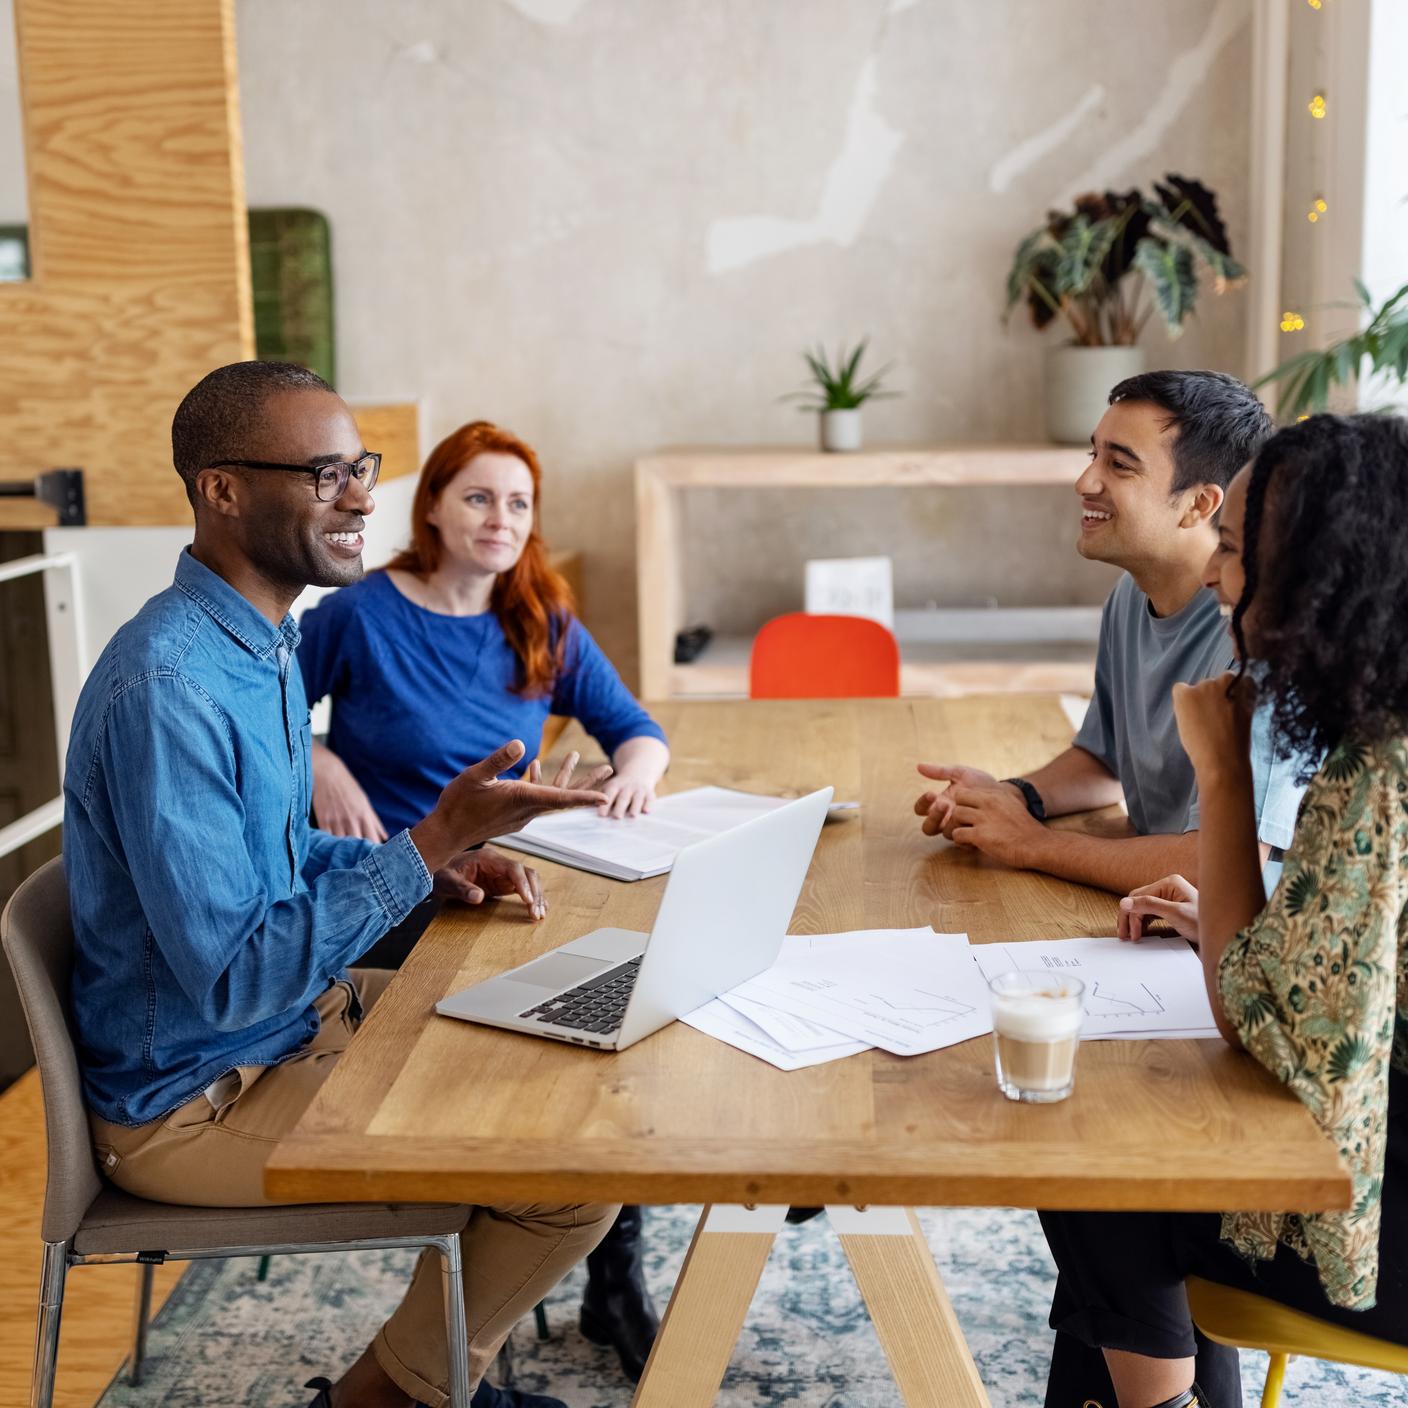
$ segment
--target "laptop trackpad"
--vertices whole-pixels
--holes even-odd
[[[534,985],[553,990],[574,986],[601,972],[611,965],[606,961],[567,954],[558,952],[547,956],[504,975],[516,982]]]

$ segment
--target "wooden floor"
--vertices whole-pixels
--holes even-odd
[[[28,1404],[41,1250],[40,1223],[44,1186],[45,1153],[42,1103],[37,1072],[32,1069],[0,1097],[0,1405]],[[137,1279],[135,1266],[84,1266],[70,1271],[64,1308],[55,1408],[91,1408],[126,1358]],[[154,1306],[161,1304],[184,1267],[175,1265],[158,1268]]]

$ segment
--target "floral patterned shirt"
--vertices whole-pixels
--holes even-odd
[[[1391,1068],[1408,1072],[1408,773],[1408,737],[1371,745],[1343,743],[1331,753],[1307,789],[1280,886],[1258,917],[1227,946],[1217,974],[1225,1012],[1249,1052],[1295,1092],[1339,1150],[1353,1181],[1353,1206],[1349,1211],[1311,1214],[1235,1213],[1223,1217],[1222,1235],[1246,1256],[1271,1258],[1282,1241],[1315,1263],[1327,1298],[1335,1305],[1363,1309],[1375,1304]]]

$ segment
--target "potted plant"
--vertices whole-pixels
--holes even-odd
[[[1408,384],[1408,283],[1398,289],[1376,308],[1367,287],[1357,278],[1354,283],[1368,321],[1362,330],[1321,350],[1304,352],[1282,363],[1255,384],[1257,388],[1269,383],[1282,382],[1278,400],[1278,412],[1285,420],[1327,410],[1332,387],[1344,387],[1367,371],[1368,377],[1379,377],[1401,389]]]
[[[819,412],[820,446],[825,451],[851,451],[860,449],[862,442],[861,407],[868,400],[891,398],[900,393],[881,389],[881,383],[893,364],[889,364],[861,380],[859,367],[869,339],[862,339],[850,353],[843,345],[839,348],[834,369],[822,345],[803,354],[810,370],[812,384],[803,390],[789,394],[781,399],[801,401],[801,410]]]
[[[1106,407],[1109,390],[1116,382],[1145,369],[1145,352],[1136,344],[1146,321],[1157,311],[1171,337],[1178,337],[1198,298],[1200,268],[1211,270],[1218,294],[1244,280],[1246,271],[1234,259],[1214,193],[1199,182],[1171,174],[1154,187],[1157,199],[1148,199],[1138,189],[1081,195],[1070,211],[1050,211],[1046,223],[1026,236],[1017,247],[1007,285],[1006,317],[1024,300],[1038,330],[1062,318],[1073,335],[1070,341],[1046,353],[1046,404],[1049,435],[1060,443],[1084,443]]]

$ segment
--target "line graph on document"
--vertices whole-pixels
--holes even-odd
[[[871,1002],[914,1024],[921,1029],[940,1027],[950,1022],[970,1017],[976,1010],[973,1006],[949,995],[929,992],[916,987],[915,994],[929,1000],[921,1004],[910,1002],[896,1003],[879,993],[868,994]]]
[[[1156,1017],[1166,1015],[1167,1009],[1159,995],[1146,984],[1131,982],[1120,983],[1095,980],[1086,1000],[1086,1011],[1089,1016],[1117,1018],[1140,1017]]]
[[[1159,994],[1145,983],[1132,980],[1115,980],[1091,978],[1085,1002],[1087,1016],[1097,1018],[1115,1018],[1158,1017],[1167,1015],[1167,1007]],[[1044,955],[1042,964],[1047,970],[1079,969],[1085,966],[1077,960],[1063,964],[1057,963]],[[1014,970],[1023,966],[1008,945],[1002,948]]]

